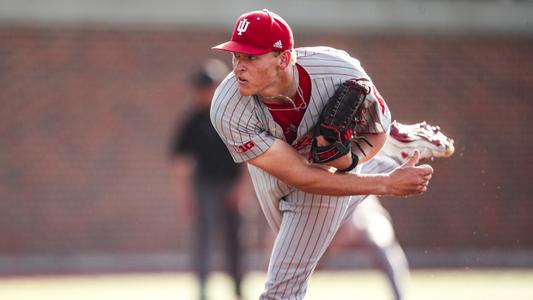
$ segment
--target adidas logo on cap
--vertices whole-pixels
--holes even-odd
[[[278,41],[274,43],[273,47],[276,48],[282,49],[283,47],[281,40],[278,40]]]

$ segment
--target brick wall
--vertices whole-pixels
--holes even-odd
[[[146,253],[184,250],[190,224],[184,221],[186,214],[178,203],[180,191],[176,190],[165,155],[168,138],[173,127],[187,112],[191,100],[186,93],[187,74],[198,62],[213,55],[229,61],[229,56],[212,53],[208,47],[228,38],[228,33],[189,32],[168,30],[152,31],[0,27],[0,255],[30,254],[107,253]],[[533,211],[533,202],[529,199],[532,127],[528,125],[532,111],[529,97],[533,94],[533,39],[529,36],[384,36],[312,35],[298,35],[297,45],[330,45],[345,49],[361,60],[387,100],[395,118],[408,123],[423,120],[438,124],[455,139],[457,150],[452,159],[434,161],[436,172],[429,193],[409,199],[384,199],[384,205],[391,210],[401,241],[407,246],[444,247],[533,247],[533,220],[528,212]]]

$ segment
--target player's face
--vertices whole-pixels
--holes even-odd
[[[261,55],[249,55],[238,53],[233,53],[233,68],[239,88],[240,94],[244,96],[250,96],[254,95],[261,96],[270,96],[279,94],[278,88],[279,82],[279,67],[278,69],[280,57],[272,52]]]

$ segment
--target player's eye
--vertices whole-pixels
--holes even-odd
[[[257,59],[257,56],[253,55],[250,55],[238,53],[233,53],[233,56],[234,60],[240,59],[249,60],[253,60]]]

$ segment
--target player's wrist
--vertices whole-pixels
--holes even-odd
[[[351,158],[350,161],[351,161],[349,165],[347,167],[340,169],[339,168],[339,172],[349,172],[353,170],[357,165],[359,161],[359,160],[358,156],[351,152],[348,154]]]
[[[377,192],[373,193],[369,193],[369,194],[380,195],[388,195],[392,194],[391,181],[391,176],[388,174],[376,174],[372,176],[375,178],[376,182],[374,186]]]
[[[358,177],[358,186],[357,191],[354,191],[353,195],[386,195],[390,194],[392,190],[390,186],[391,186],[391,180],[389,174],[367,174],[351,173],[351,175]]]
[[[321,164],[329,167],[333,167],[340,171],[344,172],[349,171],[348,169],[353,165],[354,159],[351,153],[348,153],[343,156],[331,161]],[[350,170],[353,169],[352,167]]]

